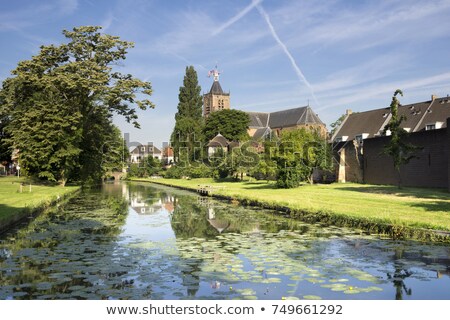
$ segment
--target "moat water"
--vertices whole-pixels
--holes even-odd
[[[201,197],[194,193],[149,184],[104,184],[101,189],[82,193],[61,205],[0,236],[0,299],[450,299],[450,247],[410,241],[395,241],[356,230],[299,222],[272,211],[246,207]]]

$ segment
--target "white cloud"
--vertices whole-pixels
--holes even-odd
[[[291,63],[294,70],[300,81],[304,83],[308,88],[313,98],[317,104],[319,104],[315,95],[313,88],[302,72],[294,58],[286,46],[279,37],[272,24],[268,15],[264,9],[261,5],[257,5],[257,8],[261,15],[265,20],[270,30],[273,37],[283,51],[286,55]]]
[[[317,112],[336,107],[341,107],[345,108],[344,106],[357,103],[361,101],[367,101],[367,99],[381,95],[389,97],[393,94],[396,89],[400,88],[405,92],[409,91],[414,92],[422,89],[426,87],[429,93],[435,93],[433,90],[437,88],[442,88],[446,86],[450,89],[449,83],[450,81],[450,72],[447,72],[431,76],[412,79],[400,80],[367,85],[349,89],[336,91],[331,91],[326,94],[322,95],[324,101],[327,101],[324,106],[316,109]],[[370,109],[371,108],[377,108],[377,106],[369,105],[361,105],[360,108]]]
[[[242,10],[237,14],[227,21],[222,25],[220,27],[213,31],[212,35],[215,36],[219,34],[226,29],[241,19],[246,15],[253,9],[263,1],[261,0],[252,0],[251,4],[250,4]]]

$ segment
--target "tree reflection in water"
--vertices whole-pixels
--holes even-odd
[[[450,298],[442,287],[449,284],[450,249],[446,247],[381,239],[350,229],[301,222],[272,211],[241,206],[237,203],[226,203],[169,188],[144,184],[124,184],[105,185],[102,193],[87,194],[69,205],[61,206],[59,211],[40,216],[31,223],[0,243],[0,298],[35,299],[160,299],[195,298],[220,299],[247,298],[280,299],[285,295],[300,298],[318,296],[328,299],[393,299],[424,298],[424,292],[437,292],[432,298]],[[106,210],[107,207],[126,208],[128,212],[119,213]],[[435,272],[443,276],[438,279]]]

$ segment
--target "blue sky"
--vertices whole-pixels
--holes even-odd
[[[327,126],[347,110],[361,111],[388,106],[393,93],[398,87],[404,91],[403,104],[429,100],[432,93],[442,97],[450,92],[450,0],[436,1],[411,0],[368,1],[244,0],[210,1],[204,0],[156,0],[152,1],[118,0],[99,1],[91,0],[57,0],[28,1],[0,1],[0,80],[5,79],[20,60],[28,59],[39,51],[39,45],[65,42],[61,30],[83,25],[101,25],[106,33],[120,36],[124,40],[136,42],[134,47],[119,70],[151,82],[155,91],[151,98],[157,109],[139,112],[142,129],[137,130],[120,119],[114,119],[123,132],[129,133],[132,141],[161,143],[168,140],[173,127],[179,92],[187,65],[193,65],[197,71],[203,92],[208,92],[213,81],[206,75],[217,63],[221,74],[220,82],[224,91],[230,91],[232,108],[250,111],[273,111],[310,104]]]

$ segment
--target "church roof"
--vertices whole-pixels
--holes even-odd
[[[210,93],[214,94],[218,94],[223,95],[224,93],[222,88],[219,82],[220,81],[214,81],[211,87],[210,92]]]
[[[290,127],[298,125],[315,124],[324,124],[319,118],[312,110],[309,106],[273,112],[270,114],[269,125],[272,128],[281,128]]]
[[[271,133],[271,128],[269,127],[261,127],[256,130],[252,137],[255,140],[262,139],[264,138]]]
[[[297,125],[315,124],[319,124],[324,125],[318,116],[309,106],[305,106],[296,108],[285,110],[269,113],[257,112],[247,112],[250,117],[250,123],[249,127],[258,128],[270,127],[271,129],[280,128],[293,127]]]
[[[268,125],[269,116],[270,114],[269,113],[259,112],[247,112],[248,115],[249,113],[250,121],[249,127],[254,127],[258,128],[263,127],[267,127]]]

